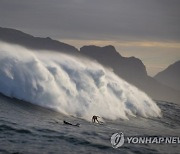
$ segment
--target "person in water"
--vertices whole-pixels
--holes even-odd
[[[99,118],[101,117],[97,116],[94,115],[92,118],[92,123],[96,123],[94,122],[100,123],[98,119]]]
[[[69,123],[71,122],[63,121],[64,124],[69,125],[75,126],[79,127],[81,125],[79,123],[75,124]]]

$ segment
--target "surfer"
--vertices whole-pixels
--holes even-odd
[[[66,121],[63,121],[64,124],[69,125],[75,126],[79,127],[81,125],[79,123],[75,124],[70,123]]]
[[[95,123],[97,120],[97,123],[101,123],[98,121],[98,117],[99,118],[101,117],[94,115],[92,118],[92,123]]]

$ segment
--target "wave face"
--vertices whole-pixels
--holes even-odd
[[[0,92],[7,96],[15,98],[58,111],[64,114],[89,119],[94,115],[98,115],[104,118],[111,119],[113,120],[119,118],[128,119],[128,115],[134,116],[151,117],[157,117],[161,115],[161,112],[159,108],[146,94],[117,76],[111,71],[98,64],[87,59],[75,57],[68,55],[51,51],[38,51],[27,49],[23,47],[0,42]]]

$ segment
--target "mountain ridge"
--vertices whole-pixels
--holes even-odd
[[[169,66],[164,70],[160,72],[156,75],[154,77],[155,79],[163,84],[168,86],[177,90],[180,90],[180,84],[177,83],[180,83],[180,60],[178,61],[177,61]]]
[[[9,28],[4,28],[0,27],[0,40],[6,42],[10,43],[17,44],[24,46],[28,48],[37,49],[44,50],[42,49],[50,50],[54,50],[58,51],[61,50],[62,52],[69,53],[73,53],[78,52],[78,49],[73,46],[70,45],[56,40],[54,40],[49,37],[43,38],[39,37],[35,37],[29,34],[22,32],[22,31]]]
[[[31,35],[22,32],[14,29],[2,28],[0,26],[0,40],[5,42],[22,45],[23,46],[29,48],[43,50],[53,50],[64,53],[71,54],[78,56],[87,57],[98,62],[99,63],[108,68],[111,68],[114,72],[116,74],[125,80],[134,85],[145,92],[154,99],[161,100],[166,100],[172,102],[180,103],[180,97],[179,95],[180,91],[174,89],[170,87],[164,85],[160,83],[153,78],[147,75],[146,67],[141,60],[135,57],[124,57],[118,52],[116,50],[114,46],[110,45],[103,47],[99,47],[94,45],[88,46],[84,46],[80,48],[80,51],[73,46],[50,38],[49,37],[45,38],[35,37]]]
[[[150,96],[155,99],[160,100],[167,100],[171,102],[172,101],[179,103],[180,101],[179,91],[178,91],[171,87],[168,87],[157,81],[153,78],[147,75],[146,67],[145,66],[142,62],[142,61],[137,58],[133,57],[124,57],[119,54],[119,53],[115,48],[111,48],[111,51],[106,52],[107,47],[100,47],[91,45],[89,46],[84,46],[80,48],[80,52],[84,55],[90,58],[94,59],[101,64],[109,68],[112,68],[115,73],[120,77],[124,79],[130,83],[134,85],[145,92]],[[102,55],[103,52],[103,57]]]

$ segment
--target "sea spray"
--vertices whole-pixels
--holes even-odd
[[[111,71],[105,68],[101,65],[97,63],[81,57],[76,57],[52,51],[37,51],[14,45],[1,42],[0,45],[0,92],[7,96],[12,97],[32,103],[44,107],[53,109],[67,115],[72,115],[77,117],[81,117],[85,119],[90,120],[93,115],[98,115],[104,118],[111,119],[113,120],[119,118],[128,119],[128,115],[134,116],[151,117],[156,117],[161,116],[161,112],[158,106],[146,94],[117,76]]]

